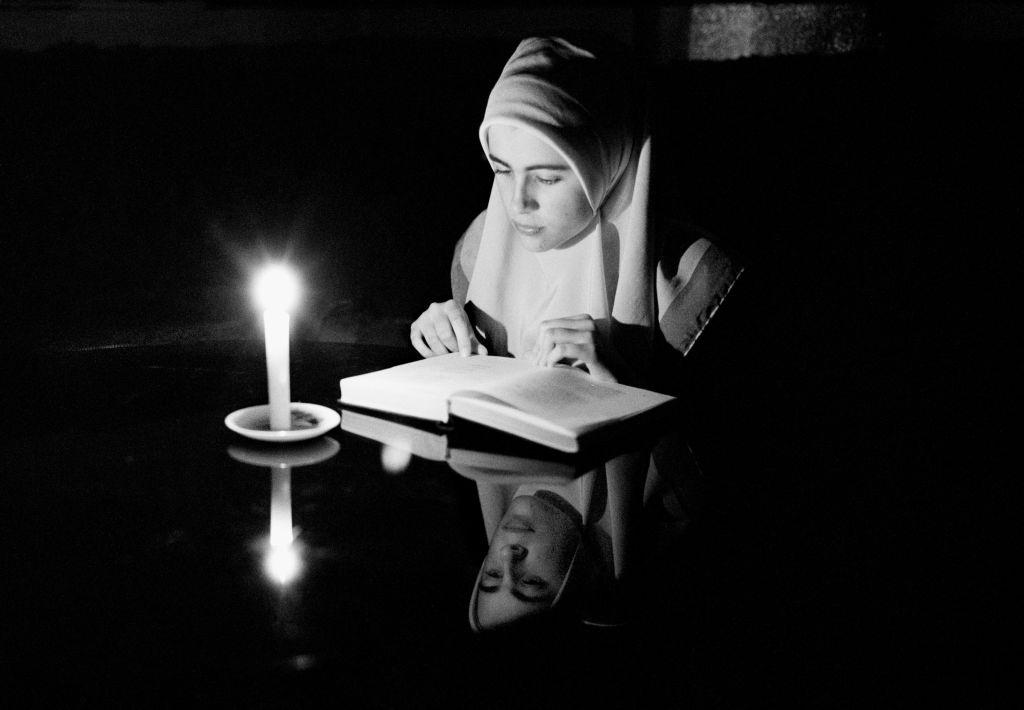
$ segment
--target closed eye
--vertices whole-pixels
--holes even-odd
[[[562,176],[557,172],[553,174],[535,175],[535,179],[542,184],[554,184],[562,181]]]
[[[486,593],[492,593],[497,591],[500,587],[500,583],[502,578],[502,574],[499,570],[485,570],[478,585],[479,590]]]

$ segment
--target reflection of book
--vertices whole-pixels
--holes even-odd
[[[665,410],[672,397],[639,388],[613,383],[598,382],[579,369],[563,366],[548,368],[537,366],[520,359],[479,355],[467,357],[455,354],[429,358],[370,373],[344,378],[340,382],[342,403],[438,422],[448,422],[450,417],[457,417],[491,427],[566,452],[578,452],[582,440],[595,438],[614,424],[640,418],[645,419]]]
[[[448,434],[428,430],[412,424],[374,416],[349,409],[341,409],[341,429],[430,460],[447,462],[457,472],[469,478],[499,483],[528,480],[538,482],[564,482],[573,478],[583,471],[574,462],[546,456],[541,452],[489,450],[451,445]]]

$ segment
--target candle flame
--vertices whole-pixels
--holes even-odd
[[[265,310],[280,310],[289,311],[297,305],[299,297],[299,287],[298,278],[292,270],[283,264],[271,264],[263,269],[257,276],[254,283],[254,296],[259,307]]]
[[[271,547],[267,550],[264,560],[264,570],[269,578],[281,585],[287,585],[296,579],[302,571],[302,562],[299,552],[294,546],[289,545],[282,547]]]

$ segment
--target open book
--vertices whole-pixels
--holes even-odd
[[[524,481],[552,483],[566,483],[587,470],[578,462],[550,456],[528,450],[481,446],[450,439],[448,433],[430,430],[414,424],[376,416],[350,409],[343,409],[341,413],[341,430],[378,441],[383,445],[398,449],[429,460],[446,462],[453,470],[473,480],[497,483],[520,483]]]
[[[374,409],[436,422],[449,422],[451,417],[460,417],[565,452],[578,452],[584,440],[600,436],[613,425],[641,418],[645,420],[664,413],[675,399],[666,395],[623,384],[598,382],[580,369],[566,366],[541,367],[520,359],[481,355],[466,357],[454,353],[416,361],[365,374],[341,378],[341,404]]]

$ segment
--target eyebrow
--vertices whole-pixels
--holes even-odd
[[[522,593],[513,587],[510,591],[513,597],[521,601],[534,604],[547,602],[554,598],[555,594],[548,594],[537,596],[529,596]],[[487,586],[482,582],[477,586],[481,592],[488,593],[495,593],[500,589],[500,585],[492,586]]]
[[[525,171],[536,170],[566,171],[570,169],[569,166],[560,164],[538,164],[525,167]],[[488,157],[494,162],[498,163],[506,168],[510,167],[508,163],[493,155],[488,152]]]

